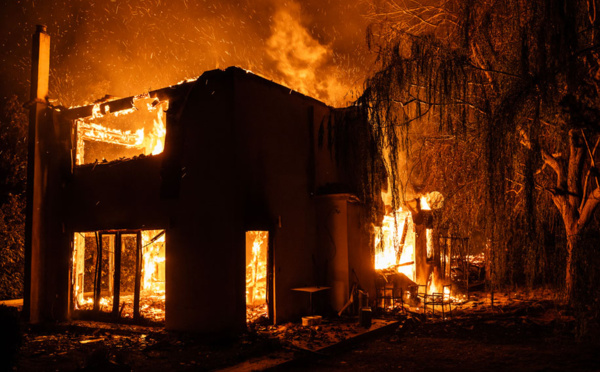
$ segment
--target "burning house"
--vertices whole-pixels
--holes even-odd
[[[34,77],[34,99],[29,174],[28,280],[25,305],[32,321],[72,318],[91,314],[96,317],[165,320],[166,328],[207,332],[237,331],[245,327],[247,305],[264,312],[275,323],[308,313],[309,296],[293,288],[321,286],[329,287],[321,297],[331,298],[330,306],[339,309],[348,298],[353,271],[367,283],[372,271],[369,238],[359,227],[360,205],[350,193],[321,194],[326,185],[342,185],[349,174],[337,166],[329,145],[338,110],[239,68],[206,72],[197,79],[137,96],[119,99],[107,98],[91,105],[72,108],[50,108],[44,100],[47,94],[48,36],[40,29],[35,37],[36,66],[46,70]]]
[[[389,220],[380,228],[366,228],[363,205],[354,194],[356,173],[351,161],[338,162],[335,136],[353,123],[351,109],[337,109],[239,68],[209,71],[198,78],[128,98],[105,97],[95,103],[74,108],[52,107],[47,102],[49,59],[49,37],[41,27],[34,37],[34,57],[28,181],[25,311],[32,322],[83,317],[163,321],[167,329],[212,333],[241,331],[249,318],[263,315],[275,323],[298,318],[313,311],[313,294],[320,309],[340,311],[347,302],[356,283],[373,298],[377,297],[375,270],[389,267],[416,268],[409,281],[427,282],[419,252],[427,252],[431,239],[424,220],[402,215],[403,223],[394,227],[401,235],[402,247],[414,246],[412,256],[407,247],[401,255]],[[389,248],[397,255],[387,261],[381,254],[390,254]],[[415,216],[423,215],[419,206]]]

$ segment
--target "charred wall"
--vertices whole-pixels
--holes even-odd
[[[319,264],[315,259],[318,247],[317,236],[317,221],[314,194],[320,180],[317,176],[318,171],[327,167],[332,161],[326,152],[318,151],[313,141],[319,124],[328,119],[330,108],[320,102],[235,68],[230,71],[234,74],[235,96],[236,147],[240,149],[240,181],[243,186],[243,195],[245,206],[245,229],[268,229],[271,233],[274,278],[273,283],[273,297],[276,322],[286,321],[308,314],[308,294],[292,291],[292,288],[328,284]],[[334,179],[333,166],[328,167],[332,170],[329,177]]]
[[[231,77],[217,71],[204,74],[193,87],[182,110],[179,126],[182,133],[180,145],[181,182],[177,197],[172,199],[169,215],[170,223],[167,230],[166,279],[166,315],[167,328],[206,332],[237,332],[245,327],[245,240],[240,195],[243,185],[240,179],[236,160],[238,152],[234,139],[235,125],[233,118],[234,103]],[[174,156],[167,152],[165,156]]]
[[[161,227],[168,223],[166,206],[166,202],[158,197],[161,183],[160,170],[163,156],[159,155],[102,164],[92,164],[74,168],[73,178],[69,185],[69,194],[70,199],[67,222],[72,231],[89,231],[111,229],[128,229]]]

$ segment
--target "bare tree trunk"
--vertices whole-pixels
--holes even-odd
[[[544,160],[554,171],[556,175],[556,187],[550,190],[553,200],[561,215],[565,227],[567,238],[567,254],[565,284],[567,299],[573,304],[578,288],[578,266],[577,261],[583,253],[578,251],[583,249],[581,242],[581,234],[592,218],[600,202],[600,187],[597,182],[596,189],[588,190],[587,186],[591,184],[589,177],[597,168],[594,160],[596,145],[592,151],[588,145],[582,131],[571,129],[569,133],[569,155],[567,159],[553,156],[542,150],[542,156]],[[583,167],[587,148],[589,156],[589,163],[588,176],[584,176]]]
[[[577,235],[567,235],[567,253],[566,266],[565,287],[567,299],[572,302],[574,295],[574,291],[576,287],[577,272],[576,265],[574,261],[574,250],[580,249],[578,242],[579,240]],[[577,255],[575,253],[575,258]]]

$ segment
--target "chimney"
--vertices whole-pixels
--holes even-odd
[[[50,37],[46,32],[46,26],[37,24],[35,33],[33,36],[30,105],[28,140],[28,158],[26,202],[25,267],[25,279],[23,317],[34,322],[39,320],[40,299],[43,285],[43,264],[40,259],[43,242],[41,235],[44,223],[42,219],[43,203],[41,196],[45,194],[41,167],[43,155],[40,146],[40,130],[48,120],[46,116],[49,75],[50,43]]]
[[[31,85],[31,89],[30,100],[45,100],[48,94],[49,69],[50,53],[50,37],[46,32],[48,28],[44,25],[37,25],[35,34],[33,36],[32,62]]]

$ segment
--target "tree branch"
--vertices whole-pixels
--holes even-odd
[[[557,176],[557,188],[560,189],[566,187],[566,181],[565,177],[564,170],[559,161],[553,156],[548,153],[542,149],[541,152],[544,162],[548,165],[553,169]]]
[[[594,168],[596,167],[595,160],[594,158],[596,150],[600,142],[600,136],[598,137],[595,145],[593,150],[590,150],[590,148],[587,139],[583,130],[584,129],[581,129],[581,133],[585,143],[590,159],[591,167]],[[595,178],[596,182],[596,187],[600,187],[600,184],[598,180],[598,176],[596,174]]]
[[[583,166],[584,154],[581,138],[575,129],[571,129],[569,132],[569,154],[567,174],[567,184],[570,204],[575,207],[579,206],[583,197],[582,192],[582,175],[581,175]]]
[[[600,187],[597,187],[589,196],[586,201],[581,211],[580,216],[577,222],[578,231],[580,231],[588,224],[592,217],[595,210],[600,203]]]
[[[479,67],[471,63],[467,63],[466,65],[474,69],[486,72],[494,73],[508,76],[519,79],[523,79],[523,77],[518,75],[514,74],[504,71],[497,70],[486,68]]]

